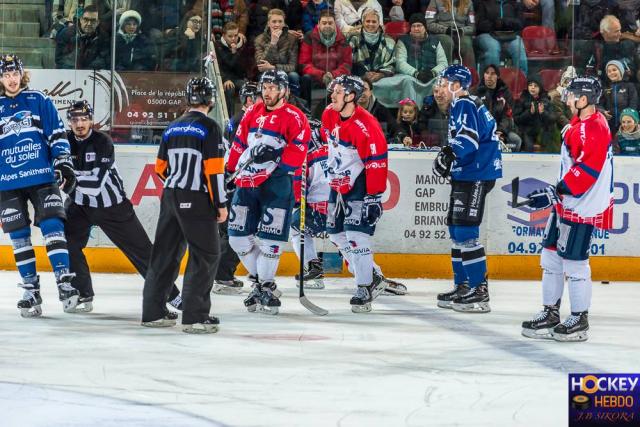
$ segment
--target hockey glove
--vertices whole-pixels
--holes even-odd
[[[326,227],[326,215],[324,215],[318,211],[314,209],[311,209],[311,229],[316,230],[318,230],[320,235],[325,229]]]
[[[61,156],[54,160],[53,164],[54,172],[58,184],[61,190],[70,195],[75,189],[77,182],[71,158],[68,156]]]
[[[381,199],[381,195],[379,194],[377,195],[366,195],[364,199],[362,209],[362,213],[363,221],[369,225],[372,226],[376,225],[383,213],[383,209]]]
[[[452,164],[456,157],[451,146],[447,145],[441,148],[441,150],[436,157],[433,164],[432,169],[434,174],[443,178],[446,178],[450,175]]]
[[[279,161],[279,155],[278,151],[274,147],[264,144],[260,144],[255,146],[251,150],[251,157],[253,158],[253,162],[258,164],[267,162],[272,161]]]
[[[235,179],[229,179],[231,175],[228,171],[225,170],[224,178],[225,180],[225,189],[227,194],[229,195],[233,193],[236,189]]]
[[[549,207],[559,202],[555,187],[550,185],[542,189],[538,189],[527,195],[527,197],[529,200],[529,206],[535,209],[544,209]]]

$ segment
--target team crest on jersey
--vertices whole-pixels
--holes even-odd
[[[32,127],[32,117],[30,112],[26,111],[20,111],[15,114],[9,119],[7,123],[3,125],[2,131],[3,135],[14,131],[16,135],[19,135],[23,129],[27,129]]]

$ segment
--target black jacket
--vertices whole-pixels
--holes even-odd
[[[444,112],[440,110],[433,96],[425,97],[425,101],[421,110],[420,110],[418,122],[421,130],[422,139],[428,147],[436,147],[441,146],[448,140],[448,124],[449,116],[448,109]]]
[[[523,29],[523,11],[521,3],[515,0],[482,0],[475,3],[477,7],[475,11],[476,21],[476,34],[489,33],[497,31],[514,31],[518,33]]]
[[[491,89],[486,86],[483,79],[479,86],[472,92],[481,99],[496,121],[497,125],[497,130],[505,134],[514,129],[512,108],[513,102],[513,98],[507,85],[501,79],[497,79],[496,89]]]
[[[154,71],[157,64],[157,57],[154,45],[149,40],[144,34],[138,33],[133,41],[127,43],[121,33],[116,34],[116,60],[115,69],[119,71]]]
[[[59,32],[56,38],[55,63],[58,69],[110,69],[110,46],[108,37],[102,33],[99,29],[91,35],[86,35],[80,31],[79,26],[71,25]]]

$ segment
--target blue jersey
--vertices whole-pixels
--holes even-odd
[[[51,160],[70,153],[70,147],[62,121],[51,99],[39,91],[25,89],[14,98],[0,95],[0,191],[24,188],[54,182],[54,177]]]
[[[453,101],[450,109],[449,126],[449,143],[457,157],[452,166],[451,175],[453,180],[462,181],[491,181],[502,177],[502,164],[501,153],[499,149],[499,139],[496,133],[496,121],[481,101],[476,96],[464,96]]]

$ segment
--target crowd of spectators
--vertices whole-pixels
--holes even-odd
[[[112,18],[116,13],[116,47],[114,68],[119,71],[167,71],[201,73],[208,33],[213,37],[229,114],[233,115],[240,106],[237,94],[244,81],[255,81],[261,72],[274,68],[287,72],[293,94],[317,118],[328,101],[325,88],[337,75],[354,74],[365,79],[367,90],[359,103],[382,122],[390,143],[429,148],[440,145],[446,139],[446,107],[438,93],[433,93],[433,83],[439,72],[451,63],[462,63],[472,69],[475,78],[472,93],[480,98],[496,118],[498,134],[507,150],[557,152],[561,130],[571,117],[560,99],[564,86],[572,74],[599,75],[605,89],[600,104],[614,134],[620,132],[615,150],[631,154],[630,141],[638,141],[637,117],[640,74],[640,0],[369,0],[212,0],[210,25],[207,18],[210,3],[205,0],[54,0],[47,2],[53,14],[50,36],[56,41],[55,67],[74,69],[111,68]],[[556,35],[545,53],[529,46],[526,27],[543,26]],[[540,69],[555,70],[556,81],[544,80]]]

